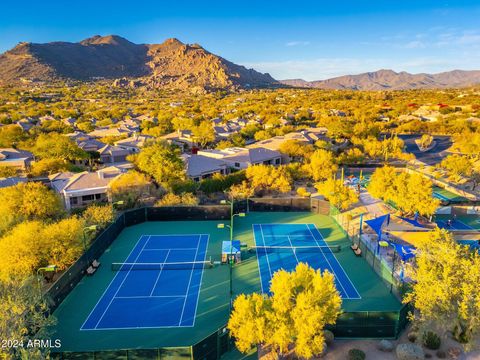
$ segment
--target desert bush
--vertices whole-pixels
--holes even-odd
[[[362,350],[358,349],[350,349],[348,353],[348,360],[364,360],[366,357],[365,353]]]
[[[441,340],[439,336],[435,333],[432,331],[426,331],[423,335],[422,341],[424,346],[428,348],[428,349],[435,350],[439,349],[441,344]]]

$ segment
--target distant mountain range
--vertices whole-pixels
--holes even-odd
[[[383,70],[355,75],[348,75],[320,81],[307,81],[300,79],[276,80],[270,76],[231,62],[206,50],[197,44],[185,44],[173,37],[160,44],[135,44],[117,35],[102,36],[98,35],[76,43],[66,42],[52,42],[43,44],[31,43],[20,43],[12,49],[0,55],[0,85],[37,81],[47,82],[57,80],[81,80],[85,81],[111,79],[115,85],[132,87],[147,86],[154,88],[168,88],[201,91],[284,86],[308,88],[333,89],[376,90],[419,89],[461,87],[480,84],[480,71],[464,71],[458,70],[436,74],[413,74],[388,70]]]
[[[160,44],[135,44],[121,37],[113,35],[103,37],[98,35],[76,43],[64,42],[54,42],[42,44],[30,43],[21,43],[0,56],[0,83],[7,84],[22,81],[50,81],[59,79],[90,80],[127,78],[115,81],[117,85],[126,86],[148,85],[154,87],[165,87],[187,89],[201,89],[208,90],[271,86],[279,83],[268,74],[263,74],[228,61],[209,52],[197,44],[189,45],[172,38]]]
[[[457,70],[435,74],[428,74],[424,73],[418,74],[412,74],[405,72],[395,72],[391,70],[381,70],[373,72],[369,72],[356,75],[347,75],[324,80],[312,81],[307,81],[300,79],[296,79],[280,80],[281,83],[289,86],[307,88],[332,89],[371,90],[394,90],[417,89],[450,88],[455,88],[471,86],[480,84],[480,71],[467,71]]]

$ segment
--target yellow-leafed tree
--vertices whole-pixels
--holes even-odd
[[[73,216],[54,223],[46,225],[40,235],[42,239],[42,247],[44,250],[44,257],[49,264],[54,264],[61,270],[65,269],[81,256],[83,250],[82,237],[85,224],[84,220],[75,216]]]
[[[358,201],[358,196],[356,192],[351,188],[344,185],[341,180],[330,179],[324,182],[318,183],[315,186],[320,194],[322,194],[330,203],[332,205],[341,210],[345,210]]]
[[[373,174],[370,182],[368,186],[368,190],[372,196],[388,201],[393,202],[398,208],[407,213],[413,214],[417,211],[423,215],[432,215],[440,204],[439,200],[433,198],[432,182],[421,175],[415,173],[411,174],[404,172],[398,172],[392,167],[386,166],[376,170]]]
[[[6,235],[0,238],[0,281],[10,282],[8,281],[22,281],[29,276],[40,266],[43,257],[42,255],[46,249],[42,247],[43,239],[41,235],[43,230],[43,226],[41,222],[37,221],[27,221],[16,226]]]
[[[21,183],[15,186],[0,189],[0,233],[7,230],[10,227],[22,221],[38,219],[39,220],[55,218],[62,213],[62,209],[60,199],[56,194],[41,183],[33,183]]]
[[[256,166],[251,166],[246,169],[246,176],[253,189],[257,192],[267,192],[271,191],[285,193],[291,190],[292,180],[290,174],[285,166],[279,166],[277,167],[269,165],[254,165]]]
[[[480,282],[480,255],[467,247],[457,244],[449,232],[438,229],[431,233],[430,238],[421,241],[417,244],[416,267],[413,268],[412,277],[414,281],[412,290],[404,299],[405,303],[411,303],[415,308],[414,319],[420,325],[428,326],[433,324],[438,328],[452,332],[455,338],[468,346],[473,338],[480,330],[480,293],[478,289]]]
[[[100,228],[104,228],[113,221],[115,217],[115,213],[113,208],[109,205],[98,205],[94,204],[87,207],[83,213],[82,216],[86,223],[86,226],[96,225]]]
[[[341,298],[334,284],[334,276],[327,271],[323,273],[310,267],[306,264],[300,263],[292,273],[282,270],[275,273],[272,279],[270,290],[272,294],[269,298],[258,294],[246,295],[241,295],[234,301],[234,308],[227,326],[236,340],[237,347],[244,352],[259,344],[270,347],[272,351],[278,354],[284,354],[294,348],[297,355],[304,358],[308,358],[323,353],[325,345],[324,330],[326,325],[335,323],[341,309]]]
[[[308,163],[305,165],[305,169],[315,181],[325,180],[331,178],[336,173],[338,169],[338,165],[334,161],[333,153],[329,151],[321,149],[317,149],[311,156]]]

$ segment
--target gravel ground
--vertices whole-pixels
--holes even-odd
[[[364,351],[366,355],[366,360],[396,360],[395,351],[391,352],[383,352],[377,349],[380,340],[336,340],[333,345],[329,346],[326,354],[320,359],[325,360],[348,360],[348,350],[355,348]],[[447,359],[454,360],[480,360],[480,350],[464,353],[460,344],[448,337],[442,338],[441,349],[447,353]],[[398,340],[392,340],[395,346],[401,343],[409,343],[407,338],[408,330],[406,330]],[[266,360],[276,360],[271,354],[265,354],[261,349],[259,352],[259,359]],[[424,348],[425,353],[431,355],[430,359],[439,359],[436,355],[436,351],[430,350]],[[477,350],[480,347],[480,337],[476,339]],[[285,359],[296,359],[296,356],[286,356]]]

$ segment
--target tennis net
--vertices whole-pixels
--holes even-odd
[[[220,264],[220,262],[215,262],[210,260],[208,261],[180,262],[149,263],[112,263],[111,268],[114,271],[156,270],[183,270],[206,269],[212,268],[216,265]]]
[[[341,252],[341,248],[340,244],[335,246],[254,246],[248,249],[251,252],[257,252],[257,254],[274,253],[284,252],[289,253],[293,252],[294,253],[309,253],[328,252]]]

